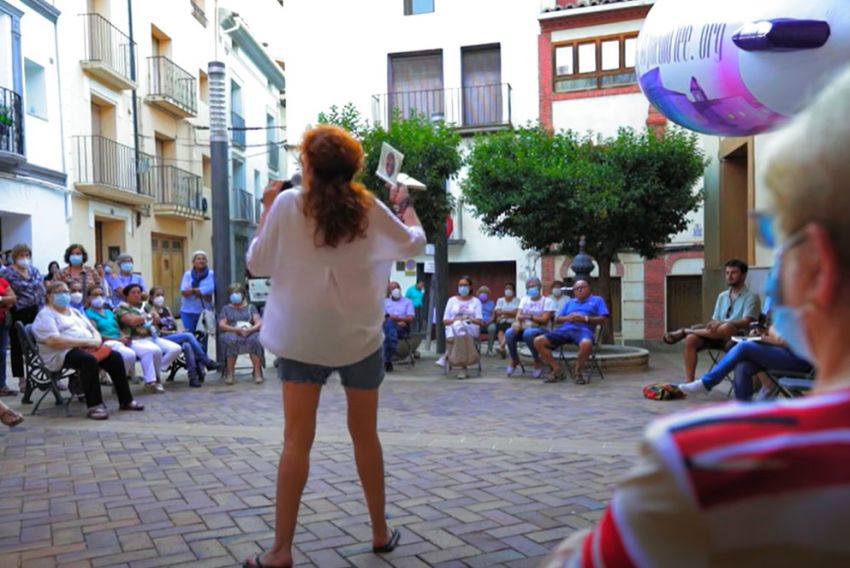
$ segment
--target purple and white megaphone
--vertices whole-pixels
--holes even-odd
[[[638,41],[636,70],[641,89],[657,109],[673,122],[702,133],[726,136],[749,136],[774,129],[803,108],[839,69],[850,62],[850,0],[658,0],[648,15]]]

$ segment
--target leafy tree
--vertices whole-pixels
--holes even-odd
[[[551,132],[539,126],[528,126],[511,131],[502,131],[478,140],[467,159],[468,175],[463,184],[463,196],[490,235],[516,237],[526,249],[574,255],[581,235],[587,237],[587,251],[598,262],[600,289],[606,301],[610,306],[610,265],[618,251],[635,251],[648,258],[656,256],[664,243],[687,227],[687,215],[698,208],[703,196],[693,188],[703,174],[707,162],[695,136],[680,129],[669,129],[657,136],[650,130],[639,132],[624,127],[614,138],[605,139],[581,136],[571,131]]]
[[[382,144],[386,142],[404,154],[403,171],[423,183],[427,188],[421,191],[411,190],[411,198],[431,243],[438,235],[445,230],[445,222],[453,207],[452,196],[445,191],[444,182],[455,175],[462,165],[462,158],[459,151],[460,135],[442,123],[432,123],[422,114],[412,114],[404,120],[396,113],[388,128],[363,120],[358,110],[350,102],[340,109],[334,106],[319,115],[319,122],[339,125],[349,130],[361,141],[365,154],[364,167],[359,176],[364,185],[386,201],[388,197],[385,183],[376,175]]]

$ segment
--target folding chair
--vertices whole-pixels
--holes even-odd
[[[473,337],[473,343],[477,353],[477,369],[478,377],[481,377],[483,373],[483,369],[481,351],[481,342],[479,337]],[[446,357],[445,362],[444,373],[447,377],[451,372],[453,368],[452,367],[449,357]]]
[[[777,388],[780,394],[787,398],[794,398],[801,397],[808,393],[813,387],[814,383],[815,371],[813,370],[807,373],[800,373],[778,370],[769,370],[764,372],[767,377]]]
[[[423,333],[413,333],[404,338],[399,338],[397,346],[392,359],[393,364],[409,364],[411,367],[415,366],[416,359],[415,354],[421,343],[425,337]]]
[[[187,369],[186,357],[182,350],[180,354],[172,363],[168,370],[168,377],[166,378],[166,382],[173,382],[177,373],[182,369]],[[196,339],[203,344],[207,334],[196,331],[194,333]],[[164,339],[169,339],[166,335]]]
[[[27,404],[32,404],[31,396],[35,390],[43,390],[30,415],[35,415],[40,405],[49,393],[54,395],[57,406],[65,405],[66,415],[70,415],[70,402],[80,394],[76,379],[76,372],[71,369],[63,369],[59,371],[52,371],[47,368],[39,353],[36,340],[32,332],[31,324],[24,326],[23,322],[15,322],[15,327],[23,356],[26,380],[26,385],[22,403]],[[62,397],[57,382],[62,379],[69,379],[69,390],[72,396]]]
[[[699,350],[699,352],[707,352],[712,362],[709,371],[711,371],[734,345],[731,340],[729,342],[723,343],[718,340],[705,340],[707,344],[704,348]],[[723,379],[730,382],[730,386],[727,394],[727,398],[733,397],[734,393],[734,381],[730,372]]]
[[[588,379],[588,384],[594,372],[598,373],[601,380],[605,379],[603,370],[598,358],[598,355],[603,329],[602,325],[595,326],[592,348],[586,364],[586,369],[589,370]],[[559,349],[559,360],[568,370],[571,379],[575,380],[575,371],[573,366],[569,365],[565,347],[568,346],[561,346]],[[577,355],[578,346],[575,346]]]

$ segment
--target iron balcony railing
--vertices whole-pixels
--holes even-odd
[[[173,166],[157,165],[152,168],[156,189],[155,198],[157,204],[175,206],[192,210],[198,212],[202,212],[202,204],[203,198],[201,177],[188,171]]]
[[[277,172],[279,171],[280,153],[280,144],[271,141],[267,143],[268,160],[267,163],[269,169]]]
[[[74,162],[78,183],[89,185],[99,185],[111,187],[131,193],[137,193],[137,173],[140,181],[139,193],[150,197],[154,196],[154,177],[152,173],[154,158],[150,154],[139,153],[139,161],[137,165],[134,147],[121,144],[103,136],[73,136]]]
[[[23,107],[21,95],[11,90],[0,87],[0,151],[24,156],[24,136]]]
[[[244,148],[246,144],[245,120],[240,114],[234,111],[231,111],[232,142],[234,146]]]
[[[193,115],[197,114],[197,104],[196,79],[188,72],[166,57],[162,56],[148,57],[148,67],[149,75],[148,79],[149,91],[148,96],[165,98],[188,113]]]
[[[250,223],[256,223],[258,218],[257,213],[256,200],[253,194],[243,189],[233,189],[233,201],[232,220]]]
[[[132,51],[130,38],[100,14],[94,13],[80,14],[84,22],[85,61],[102,63],[128,80],[132,80],[131,73],[131,63]]]
[[[422,114],[434,121],[442,121],[454,127],[464,129],[481,129],[503,127],[511,124],[511,108],[512,88],[510,84],[504,83],[447,89],[438,89],[397,92],[373,95],[372,100],[373,121],[383,125],[389,124],[396,115],[405,120],[413,114]]]

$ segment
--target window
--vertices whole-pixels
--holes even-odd
[[[636,80],[635,69],[635,60],[637,33],[633,33],[592,39],[580,40],[562,44],[556,44],[554,50],[554,92],[567,92],[598,89],[634,84]]]
[[[404,0],[404,15],[414,15],[434,12],[434,0]]]
[[[47,118],[47,105],[44,67],[27,59],[25,61],[25,86],[26,108],[28,114],[45,119]]]
[[[199,70],[199,76],[198,80],[199,90],[199,94],[201,101],[208,104],[209,102],[209,82],[207,73],[202,70]]]
[[[428,118],[436,120],[445,118],[445,94],[443,88],[443,61],[441,52],[423,53],[390,55],[390,61],[389,101],[390,119],[393,112],[398,111],[402,118],[407,118],[412,113],[422,113]]]
[[[468,127],[503,124],[503,103],[501,79],[501,60],[500,45],[493,46],[462,47],[462,78],[463,126]]]

